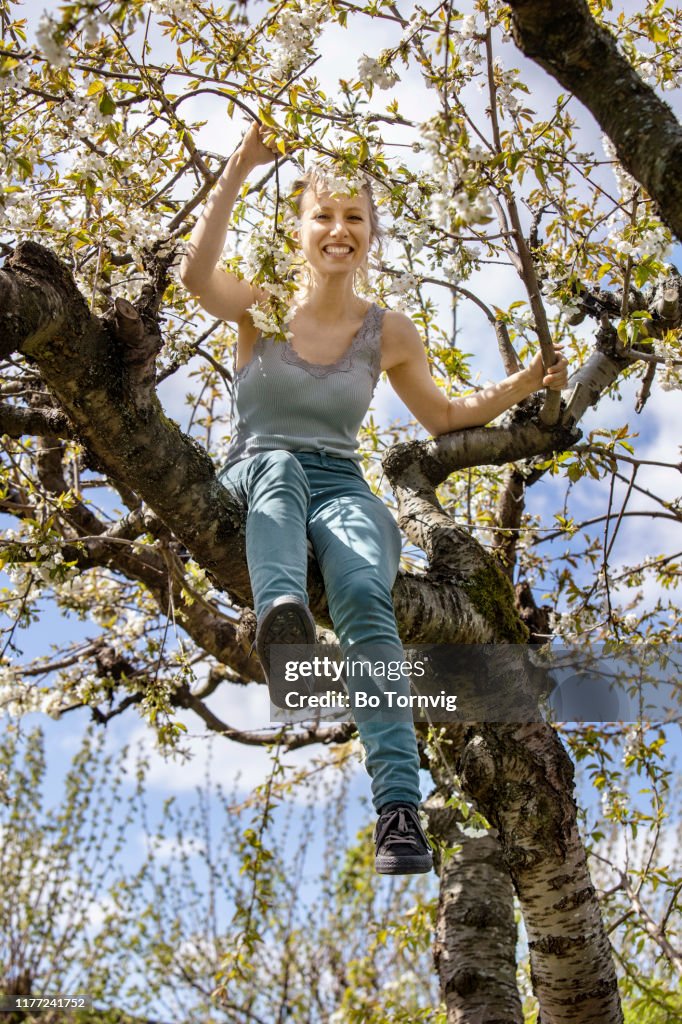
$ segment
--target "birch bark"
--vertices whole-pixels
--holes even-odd
[[[434,958],[447,1011],[448,1024],[523,1024],[522,1005],[516,982],[516,944],[517,938],[512,884],[494,831],[479,837],[467,836],[458,810],[447,806],[442,789],[425,803],[432,833],[457,851],[440,866],[440,890]]]

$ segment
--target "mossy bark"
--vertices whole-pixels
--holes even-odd
[[[470,579],[463,581],[461,585],[471,603],[486,620],[496,622],[499,641],[514,644],[524,644],[529,636],[529,631],[519,617],[515,604],[515,595],[511,582],[498,565],[492,562],[488,562],[472,575]]]

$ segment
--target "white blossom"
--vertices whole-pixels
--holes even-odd
[[[30,76],[28,62],[20,61],[17,65],[0,76],[0,92],[13,88],[20,87],[27,84]]]
[[[415,307],[418,302],[417,288],[418,284],[418,279],[411,273],[407,272],[392,278],[387,289],[387,293],[395,297],[393,307],[403,312],[407,312],[411,309]]]
[[[54,719],[59,719],[62,708],[62,694],[57,690],[50,690],[44,694],[40,703],[40,710],[45,714]]]
[[[194,13],[194,10],[189,0],[148,0],[148,4],[152,12],[165,16],[170,16],[180,20],[185,19],[191,19]]]
[[[638,183],[623,168],[617,157],[615,147],[608,136],[602,134],[602,147],[606,156],[612,163],[614,173],[622,198],[627,201],[631,200],[633,196],[637,191],[639,187]]]
[[[458,34],[465,39],[471,39],[480,34],[480,30],[477,24],[475,15],[465,15],[462,20],[461,26],[458,31]]]
[[[319,37],[321,28],[329,15],[328,4],[319,2],[301,3],[298,11],[287,7],[283,12],[275,34],[272,39],[273,50],[270,56],[270,66],[276,77],[289,77],[301,68],[307,60],[315,42]]]
[[[410,182],[405,191],[405,195],[406,203],[419,210],[422,202],[422,191],[417,182]]]
[[[501,109],[514,116],[518,113],[522,105],[520,100],[515,94],[518,84],[516,77],[516,72],[512,70],[505,71],[501,58],[495,57],[494,61],[496,88],[497,86],[497,96]]]
[[[126,609],[121,630],[128,638],[132,639],[141,637],[144,633],[147,622],[147,618],[139,612],[130,609]]]
[[[490,155],[486,149],[480,145],[476,144],[469,149],[467,156],[468,159],[473,162],[482,162],[488,159],[489,155]]]
[[[255,327],[265,336],[269,336],[278,332],[278,326],[274,317],[270,316],[258,305],[254,304],[247,309],[250,314]]]
[[[68,54],[65,48],[55,37],[59,26],[57,21],[46,12],[41,17],[36,34],[36,41],[48,62],[55,66],[65,66],[68,62]]]
[[[401,36],[401,42],[406,42],[412,39],[416,33],[429,19],[428,12],[422,9],[417,9],[411,16]]]
[[[354,174],[342,173],[330,161],[318,160],[306,163],[306,173],[314,172],[316,178],[323,189],[332,195],[347,196],[353,191],[359,191],[369,183],[365,173],[359,170]]]
[[[663,391],[682,390],[682,367],[674,365],[671,358],[659,369],[658,380],[659,385]]]
[[[381,89],[388,89],[395,85],[400,79],[396,72],[391,68],[382,65],[379,61],[364,54],[358,59],[358,76],[365,86],[376,85]]]

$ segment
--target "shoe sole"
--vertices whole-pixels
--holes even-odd
[[[421,855],[413,857],[391,857],[385,856],[377,857],[375,861],[375,866],[377,873],[391,875],[426,873],[432,870],[433,866],[433,858],[429,855]]]
[[[282,680],[273,680],[270,675],[269,659],[266,653],[272,645],[304,646],[314,644],[316,639],[315,627],[300,605],[283,603],[269,611],[260,625],[257,651],[265,672],[272,703],[284,710],[288,709],[285,699],[291,688]]]

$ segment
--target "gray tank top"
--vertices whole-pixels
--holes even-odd
[[[322,452],[359,461],[357,435],[368,408],[380,374],[382,326],[385,310],[373,302],[346,352],[335,362],[328,365],[312,363],[297,354],[289,342],[280,342],[258,335],[250,361],[234,374],[232,415],[233,433],[223,468],[262,451],[281,449],[292,451]]]

